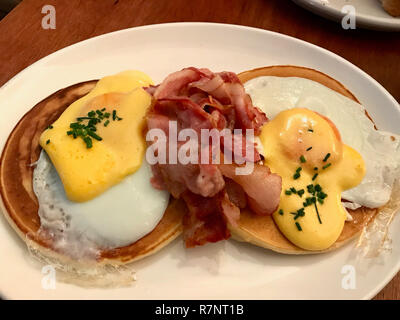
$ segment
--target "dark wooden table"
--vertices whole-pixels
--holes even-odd
[[[149,24],[184,21],[203,21],[239,24],[271,30],[299,38],[325,48],[343,57],[358,66],[377,80],[400,102],[400,33],[390,33],[361,30],[343,30],[340,24],[328,21],[298,7],[289,0],[200,0],[193,1],[179,0],[30,0],[25,0],[0,22],[0,86],[20,71],[41,58],[64,47],[91,37],[121,29]],[[41,12],[43,5],[52,4],[56,10],[56,30],[43,30],[40,22],[44,16]],[[376,299],[400,299],[400,273],[377,295]]]

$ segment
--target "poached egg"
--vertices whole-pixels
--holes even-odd
[[[280,205],[273,218],[281,232],[293,243],[299,247],[308,250],[323,250],[331,246],[339,237],[343,228],[347,213],[344,207],[357,208],[361,206],[376,208],[383,206],[390,200],[394,180],[400,177],[400,136],[377,130],[361,105],[317,82],[303,78],[287,77],[261,76],[250,80],[245,83],[246,92],[250,95],[254,104],[267,114],[270,120],[262,129],[260,138],[264,150],[265,162],[272,171],[281,175],[283,182]],[[349,201],[341,203],[342,199]]]
[[[314,81],[302,78],[292,77],[282,77],[265,76],[252,79],[245,83],[246,92],[250,95],[254,104],[267,114],[269,119],[273,119],[282,111],[294,108],[306,108],[316,112],[330,119],[336,126],[344,143],[360,153],[365,162],[366,168],[366,175],[359,185],[342,193],[342,198],[347,200],[357,205],[372,208],[377,208],[383,206],[389,201],[395,179],[400,176],[400,136],[395,134],[375,129],[371,120],[366,116],[364,107],[350,99]]]
[[[341,193],[346,190],[359,185],[365,174],[365,167],[364,162],[360,154],[350,147],[343,144],[336,128],[328,119],[310,110],[301,108],[294,108],[279,113],[275,118],[263,126],[260,137],[265,153],[265,159],[264,164],[268,166],[272,172],[277,173],[282,177],[282,189],[279,208],[273,215],[274,220],[281,231],[291,242],[306,250],[322,250],[331,246],[339,237],[344,225],[347,214],[341,203]]]

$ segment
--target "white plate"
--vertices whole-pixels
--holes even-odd
[[[393,17],[384,10],[379,0],[293,0],[294,2],[307,9],[324,17],[340,22],[344,15],[341,11],[345,5],[351,5],[355,7],[356,11],[356,26],[370,29],[390,31],[400,31],[400,17]]]
[[[302,299],[370,299],[383,288],[400,268],[400,233],[392,233],[394,246],[391,254],[383,257],[384,261],[366,260],[357,266],[353,254],[354,243],[332,253],[300,257],[277,254],[257,247],[232,241],[227,241],[185,251],[181,238],[156,254],[134,264],[139,279],[131,287],[118,289],[86,289],[58,282],[55,290],[44,290],[41,285],[42,276],[40,268],[30,262],[30,258],[23,244],[0,214],[0,291],[6,298],[60,298],[87,299],[96,298],[119,299],[271,299],[275,298]],[[228,70],[238,72],[262,66],[282,64],[299,65],[318,69],[339,80],[351,90],[366,107],[380,128],[399,133],[400,107],[382,86],[361,70],[333,53],[302,41],[279,34],[258,29],[230,25],[199,23],[180,23],[140,27],[103,35],[71,46],[45,57],[20,73],[0,89],[0,147],[16,123],[32,106],[57,90],[78,82],[98,78],[127,69],[139,69],[151,75],[155,82],[159,82],[169,73],[188,66],[207,67],[215,71]],[[346,265],[356,266],[356,288],[351,290],[342,289],[342,268]],[[392,230],[400,228],[400,220],[397,216],[392,225]]]

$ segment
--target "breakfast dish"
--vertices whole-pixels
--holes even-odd
[[[379,210],[389,202],[394,184],[400,177],[400,136],[377,130],[368,114],[349,91],[337,81],[316,70],[293,66],[271,66],[243,72],[238,76],[230,71],[215,73],[205,68],[188,67],[170,74],[156,86],[148,76],[140,71],[127,71],[63,89],[38,104],[23,117],[11,134],[3,150],[0,175],[1,193],[8,220],[21,237],[45,255],[58,256],[65,263],[128,263],[158,251],[179,235],[181,231],[187,248],[228,239],[232,233],[238,239],[286,254],[319,253],[336,249],[355,237],[379,214]],[[215,139],[211,134],[202,140],[207,130],[215,133]],[[250,165],[248,172],[238,172]],[[202,161],[205,153],[209,161]],[[156,161],[148,156],[155,154]]]
[[[350,240],[357,236],[361,229],[369,235],[382,235],[381,219],[390,211],[385,227],[398,228],[398,220],[391,206],[396,199],[396,188],[382,189],[376,179],[383,167],[390,169],[390,157],[376,163],[376,170],[369,170],[370,159],[380,159],[380,152],[368,153],[369,148],[380,151],[374,143],[374,124],[361,110],[365,107],[379,130],[376,137],[381,137],[382,128],[395,133],[398,114],[394,100],[375,82],[353,66],[332,54],[303,42],[271,33],[240,27],[203,24],[173,25],[140,28],[103,36],[71,47],[44,59],[22,73],[0,90],[3,157],[0,167],[1,190],[3,203],[0,228],[3,240],[0,247],[8,262],[1,265],[0,292],[6,297],[33,297],[86,298],[89,292],[92,298],[144,299],[181,298],[318,298],[371,298],[392,277],[398,266],[398,234],[392,231],[387,241],[381,238],[372,242],[380,247],[378,258],[385,257],[385,263],[374,263],[379,259],[362,257],[370,248]],[[178,138],[192,129],[218,128],[243,130],[232,143],[241,142],[244,149],[232,150],[234,161],[246,159],[244,163],[212,163],[201,168],[180,163],[179,171],[151,160],[146,153],[157,141],[151,138],[154,128],[165,134],[175,119]],[[282,123],[298,114],[305,116],[316,123],[314,134],[319,135],[318,127],[332,143],[326,144],[310,136],[313,145],[291,158],[278,150],[276,134]],[[79,275],[72,281],[63,277],[61,266],[72,266],[73,271],[104,271],[101,275],[109,275],[111,290],[81,288]],[[260,231],[244,221],[246,217],[275,223],[274,232],[287,242],[277,242],[267,251],[271,239],[260,237],[263,243],[258,243],[239,230]],[[57,291],[43,290],[41,286],[47,271],[30,259],[25,243],[34,257],[51,257],[45,263],[57,267]],[[343,291],[340,287],[343,265],[353,265],[358,271],[368,265],[368,271],[357,273],[357,289]],[[127,287],[108,272],[110,265],[137,272],[137,280]],[[315,238],[308,226],[324,228],[329,225],[336,231],[315,248],[307,246]],[[354,177],[333,173],[341,167],[340,150],[348,155],[345,170],[354,170]],[[160,41],[173,33],[186,44],[168,43]],[[125,42],[127,49],[118,51],[118,58],[106,49]],[[205,172],[210,179],[187,179],[184,174]],[[245,169],[248,163],[253,166],[251,174],[238,176],[235,169]],[[314,205],[309,184],[313,184],[321,225]],[[311,151],[316,155],[318,175],[313,181],[314,174]],[[365,193],[349,192],[349,185],[364,189]],[[230,50],[240,38],[244,46],[239,50]],[[294,48],[277,56],[275,48]],[[165,60],[158,61],[153,53],[161,51]],[[388,142],[385,146],[387,155],[395,155]],[[386,178],[395,174],[382,175],[382,184],[392,184]],[[306,244],[291,236],[296,230]],[[298,253],[318,253],[332,250],[327,254],[292,255]],[[265,73],[253,78],[257,66]],[[305,280],[309,283],[310,290],[301,290]],[[362,186],[369,179],[374,188]],[[337,154],[326,150],[337,146]],[[368,192],[380,197],[363,197]],[[312,53],[315,63],[307,63]],[[328,101],[325,110],[320,101]],[[332,211],[340,214],[332,220]],[[282,160],[276,163],[271,154]],[[328,114],[333,107],[338,113]],[[20,95],[22,86],[27,94]],[[340,193],[345,201],[337,200]],[[269,194],[265,199],[258,194]],[[15,230],[23,240],[17,239]]]
[[[400,4],[398,0],[319,0],[292,0],[297,4],[311,11],[324,17],[341,23],[343,16],[350,11],[341,12],[345,6],[351,6],[355,9],[356,27],[368,28],[369,29],[391,31],[396,31],[400,30],[399,8]]]

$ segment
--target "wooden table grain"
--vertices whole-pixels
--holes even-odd
[[[59,49],[94,36],[126,28],[150,24],[183,21],[195,21],[229,23],[256,27],[283,33],[309,42],[325,48],[345,58],[365,71],[383,85],[396,99],[400,102],[400,33],[379,32],[358,29],[354,30],[343,30],[339,24],[326,20],[300,8],[288,0],[198,0],[194,1],[180,0],[25,0],[0,22],[0,86],[22,70],[39,59]],[[400,299],[400,273],[374,298],[376,299]],[[56,10],[56,29],[44,30],[40,24],[44,15],[41,12],[43,5],[53,5]]]

